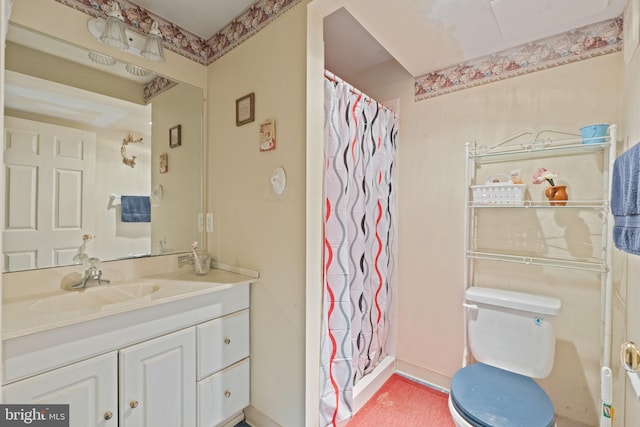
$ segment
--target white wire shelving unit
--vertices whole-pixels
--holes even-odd
[[[502,262],[586,271],[600,275],[601,289],[601,326],[603,343],[602,366],[611,367],[612,315],[612,304],[613,288],[611,266],[613,251],[611,239],[613,219],[610,214],[611,175],[616,154],[616,141],[617,125],[609,125],[608,134],[604,139],[584,140],[579,136],[551,130],[544,130],[537,133],[531,132],[522,132],[492,146],[485,146],[470,142],[465,144],[465,156],[466,166],[465,175],[466,191],[465,195],[464,266],[464,289],[474,285],[474,264],[478,262]],[[503,250],[494,252],[476,247],[477,213],[484,210],[504,210],[507,209],[555,210],[578,210],[595,212],[602,217],[601,242],[601,249],[596,257],[586,260],[548,257],[540,254],[517,251],[510,253]],[[592,200],[569,200],[561,205],[550,205],[548,201],[523,200],[517,203],[501,204],[490,204],[474,201],[470,190],[472,185],[478,184],[476,178],[478,167],[490,164],[516,162],[526,160],[573,156],[602,153],[602,198]],[[465,322],[465,350],[463,364],[469,361],[466,338],[466,319]]]

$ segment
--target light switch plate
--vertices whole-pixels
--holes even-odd
[[[198,217],[197,221],[198,227],[198,231],[201,232],[203,231],[203,215],[202,213],[198,213]]]
[[[206,231],[209,232],[213,232],[213,213],[209,212],[207,213],[206,214]]]

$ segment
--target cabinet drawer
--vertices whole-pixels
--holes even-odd
[[[240,412],[250,404],[250,366],[248,358],[199,382],[197,388],[198,409],[197,422],[198,427],[211,427],[216,426]]]
[[[245,310],[234,314],[213,320],[197,326],[197,367],[198,379],[204,378],[240,360],[249,356],[249,311]]]

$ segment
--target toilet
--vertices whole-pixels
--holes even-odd
[[[548,394],[532,379],[547,377],[553,367],[555,348],[554,318],[560,313],[561,301],[557,298],[482,287],[471,287],[465,291],[465,300],[468,346],[476,362],[457,371],[452,379],[448,405],[453,419],[457,427],[555,427],[554,409]]]

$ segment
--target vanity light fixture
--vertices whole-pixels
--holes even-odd
[[[162,35],[158,27],[158,23],[155,21],[153,21],[152,26],[150,30],[142,51],[140,52],[143,57],[150,60],[158,62],[164,62],[165,60],[163,50],[163,44]]]
[[[157,22],[153,21],[147,36],[147,38],[132,31],[127,31],[125,27],[125,21],[117,1],[113,1],[111,5],[111,9],[106,19],[100,18],[94,18],[89,20],[88,25],[89,32],[99,41],[103,43],[123,50],[135,55],[152,61],[161,62],[165,61],[163,49],[163,38]]]
[[[126,51],[129,47],[127,36],[125,30],[124,18],[122,15],[119,5],[116,1],[113,1],[111,5],[111,9],[108,14],[104,26],[103,30],[98,40],[103,43]]]

